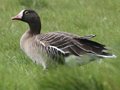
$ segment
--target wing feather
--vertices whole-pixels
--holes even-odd
[[[87,40],[93,37],[95,37],[95,35],[90,35],[82,37],[76,35],[63,32],[51,32],[49,33],[41,34],[37,36],[37,39],[40,41],[44,41],[46,45],[47,47],[47,45],[52,48],[50,52],[49,50],[49,54],[54,54],[56,53],[63,54],[64,51],[64,56],[66,53],[77,55],[75,56],[80,56],[86,53],[99,54],[101,54],[104,49],[105,49],[107,48],[103,48],[106,46],[99,43],[89,40]]]

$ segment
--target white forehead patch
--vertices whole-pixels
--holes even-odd
[[[22,10],[18,15],[20,16],[21,19],[23,15],[23,12],[26,10]]]

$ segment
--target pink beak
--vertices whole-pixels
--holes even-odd
[[[16,16],[12,17],[12,20],[21,20],[21,15],[19,14]]]

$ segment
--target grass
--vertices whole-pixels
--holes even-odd
[[[120,59],[119,53],[120,49],[120,37],[119,32],[120,34],[120,10],[119,5],[120,1],[118,0],[75,0],[71,1],[67,0],[30,0],[4,0],[4,2],[1,0],[0,3],[0,12],[1,10],[0,17],[0,90],[120,90],[120,67],[119,63],[120,63],[119,59]],[[113,53],[118,57],[115,59],[104,59],[100,65],[97,61],[79,67],[73,64],[72,68],[65,65],[62,66],[58,64],[56,68],[51,68],[46,71],[43,71],[42,67],[37,65],[28,58],[21,50],[19,45],[19,41],[23,33],[29,28],[27,24],[17,21],[12,21],[11,18],[19,13],[23,9],[33,9],[38,12],[41,18],[42,24],[42,33],[50,32],[55,31],[62,31],[76,34],[81,36],[94,34],[98,36],[91,40],[94,40],[107,45],[107,46],[112,48],[113,51],[109,51]]]

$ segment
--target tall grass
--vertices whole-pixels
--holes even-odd
[[[0,17],[0,90],[120,90],[120,67],[119,63],[120,63],[119,59],[120,59],[119,53],[120,49],[120,34],[119,36],[120,30],[120,10],[119,5],[120,1],[118,0],[71,0],[73,1],[67,0],[12,0],[0,0],[0,12],[1,10]],[[42,67],[37,65],[30,60],[21,50],[19,44],[19,40],[23,33],[29,28],[28,25],[22,22],[14,21],[14,22],[10,19],[24,9],[33,9],[38,12],[39,16],[41,17],[42,25],[42,33],[50,32],[55,31],[62,31],[71,33],[76,34],[81,36],[94,34],[98,36],[91,40],[94,40],[107,45],[107,46],[112,48],[113,51],[109,51],[113,53],[118,57],[115,59],[104,59],[100,65],[97,61],[79,67],[73,64],[70,68],[66,65],[60,66],[62,65],[58,65],[54,68],[50,68],[46,71],[43,71]]]

